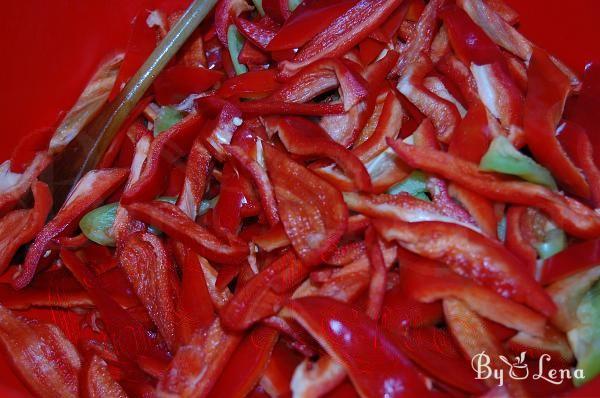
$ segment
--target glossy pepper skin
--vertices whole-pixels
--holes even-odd
[[[307,297],[291,301],[287,306],[294,318],[316,338],[329,354],[342,364],[361,396],[374,398],[383,396],[398,397],[425,397],[433,394],[427,389],[422,378],[404,355],[390,339],[377,327],[375,322],[346,304],[325,297]]]

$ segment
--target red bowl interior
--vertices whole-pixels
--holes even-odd
[[[123,48],[126,44],[132,19],[146,0],[89,0],[83,1],[61,0],[22,0],[5,2],[0,17],[0,53],[4,55],[0,67],[0,111],[2,127],[0,131],[0,162],[9,157],[12,149],[22,136],[33,130],[54,125],[63,111],[69,110],[99,62]],[[587,62],[600,59],[600,45],[597,24],[600,19],[600,0],[505,0],[521,13],[521,31],[534,42],[556,55],[580,73]],[[79,333],[79,324],[74,316],[64,311],[28,311],[28,316],[50,321],[58,325],[75,341]],[[29,395],[10,369],[6,360],[0,357],[0,397],[20,397]]]

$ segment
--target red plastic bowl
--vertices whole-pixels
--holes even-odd
[[[88,0],[84,1],[62,0],[21,0],[3,2],[0,12],[0,111],[0,162],[9,157],[12,149],[22,136],[33,130],[54,125],[62,111],[69,110],[99,62],[123,48],[126,44],[133,17],[144,4],[146,0]],[[534,42],[560,58],[580,73],[587,62],[600,59],[600,47],[598,22],[600,18],[600,0],[505,0],[521,13],[521,31]],[[57,323],[70,338],[77,339],[79,325],[75,317],[66,312],[33,310],[26,315]],[[10,370],[6,359],[0,358],[0,397],[25,397],[30,395]]]

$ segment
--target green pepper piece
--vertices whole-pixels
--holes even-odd
[[[235,25],[230,25],[228,29],[227,36],[228,47],[232,62],[237,75],[239,75],[248,72],[248,68],[243,64],[239,63],[238,58],[243,46],[244,42],[244,38],[239,32]]]
[[[484,171],[492,171],[517,176],[530,182],[546,186],[552,189],[556,190],[557,186],[550,172],[532,159],[518,151],[505,136],[497,136],[492,142],[488,150],[481,160],[479,168]]]
[[[304,1],[302,0],[288,0],[288,7],[291,12],[292,12]]]
[[[154,122],[154,136],[158,136],[162,132],[167,130],[171,127],[176,124],[184,118],[184,114],[173,107],[169,106],[163,106],[160,110],[156,119]]]
[[[426,174],[419,170],[415,170],[406,178],[388,189],[388,194],[398,194],[404,192],[409,194],[422,200],[431,201],[427,195],[428,190],[427,187],[427,178]]]
[[[252,1],[256,8],[258,12],[261,16],[264,16],[265,14],[262,4],[262,0],[252,0]]]
[[[118,203],[112,203],[97,208],[87,213],[80,221],[79,225],[81,230],[88,239],[103,246],[115,246],[115,241],[113,236],[111,236],[110,231],[114,222],[118,205]]]
[[[546,259],[552,256],[565,249],[567,245],[566,235],[563,230],[557,228],[547,231],[544,237],[544,241],[535,246],[541,259]]]
[[[583,378],[573,377],[574,386],[579,386],[591,380],[600,373],[600,282],[597,282],[584,296],[577,310],[577,316],[581,322],[581,326],[568,332],[568,336],[575,355],[578,360],[577,364],[577,368],[583,371]]]

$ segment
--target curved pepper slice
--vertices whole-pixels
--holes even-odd
[[[305,119],[297,117],[287,117],[285,118],[270,119],[267,123],[267,128],[276,130],[283,144],[290,153],[298,155],[317,156],[324,156],[329,158],[336,162],[339,167],[343,169],[345,173],[353,179],[354,183],[359,190],[366,191],[370,191],[372,187],[370,177],[362,162],[348,150],[331,139],[324,130],[317,125]]]
[[[426,397],[431,395],[424,384],[424,380],[405,356],[383,332],[375,322],[346,304],[324,297],[308,297],[294,300],[287,307],[294,319],[300,323],[323,347],[334,358],[344,366],[354,385],[362,397]]]
[[[403,0],[361,0],[336,19],[324,30],[318,34],[300,49],[293,61],[285,61],[281,63],[280,68],[283,76],[291,76],[303,67],[312,63],[319,59],[327,57],[336,57],[343,54],[363,40],[384,21],[401,4]]]
[[[523,232],[522,227],[522,223],[527,207],[514,206],[509,208],[506,214],[506,231],[505,244],[508,249],[522,260],[526,264],[528,272],[532,275],[535,275],[537,254],[535,250],[530,243]]]
[[[400,140],[394,141],[388,140],[388,144],[392,147],[399,157],[412,167],[436,174],[454,182],[493,200],[529,206],[539,208],[552,218],[557,225],[572,235],[583,238],[592,238],[600,236],[600,216],[590,209],[579,202],[543,187],[534,184],[503,178],[493,174],[481,172],[476,165],[441,151],[407,145]]]
[[[261,50],[264,50],[276,34],[276,31],[260,25],[261,24],[242,18],[235,18],[235,24],[238,29],[243,36],[250,41],[253,45],[257,47]]]
[[[14,367],[32,392],[41,397],[70,397],[74,398],[79,397],[78,376],[81,365],[81,360],[77,351],[71,342],[67,339],[59,328],[52,324],[44,324],[18,317],[5,307],[0,306],[0,340]]]
[[[198,210],[204,196],[210,175],[211,163],[211,155],[202,142],[201,138],[197,137],[188,156],[186,167],[185,178],[182,188],[177,200],[177,205],[183,212],[187,214],[190,219],[195,220],[198,214]]]
[[[563,112],[565,101],[571,90],[569,79],[552,61],[546,53],[535,47],[528,70],[528,91],[525,104],[524,125],[525,136],[528,147],[539,162],[550,170],[553,176],[567,189],[578,196],[585,198],[590,197],[590,188],[583,174],[576,167],[562,148],[556,136],[556,128]]]
[[[35,182],[32,187],[33,194],[35,203],[33,209],[27,210],[15,210],[3,216],[0,220],[0,233],[2,237],[0,241],[0,274],[4,271],[10,262],[19,247],[33,239],[43,227],[52,206],[52,197],[49,188],[45,183],[39,182]]]
[[[178,104],[191,94],[198,94],[203,92],[214,86],[223,76],[222,72],[201,67],[188,66],[182,65],[175,65],[162,72],[156,79],[153,85],[156,101],[162,105]]]
[[[335,247],[346,229],[348,214],[348,210],[339,191],[304,167],[290,159],[289,157],[273,147],[265,144],[263,148],[267,171],[272,182],[278,204],[279,214],[285,230],[294,248],[304,263],[308,266],[319,264]]]
[[[588,64],[584,73],[582,88],[571,113],[572,120],[584,128],[592,145],[593,151],[593,155],[596,165],[600,167],[600,145],[599,114],[595,111],[600,105],[600,63],[597,62]]]
[[[262,326],[254,330],[243,339],[227,363],[214,387],[210,392],[211,396],[218,397],[243,398],[247,396],[258,382],[260,378],[267,366],[271,356],[271,353],[278,338],[278,332],[268,327]]]
[[[34,131],[22,137],[12,151],[10,161],[11,171],[18,173],[24,173],[29,165],[39,153],[47,150],[49,145],[50,140],[56,129],[48,127]]]
[[[104,169],[90,171],[78,182],[53,220],[44,226],[29,249],[24,260],[22,272],[13,279],[13,286],[19,290],[29,284],[34,276],[39,262],[46,251],[51,240],[75,226],[78,222],[89,210],[103,201],[119,186],[123,183],[127,176],[128,171],[124,169]]]
[[[82,395],[88,398],[126,398],[127,394],[119,384],[114,379],[108,369],[106,362],[97,355],[94,355],[85,361],[82,367],[80,376]]]
[[[187,152],[205,120],[202,115],[193,115],[186,118],[166,131],[157,136],[151,143],[145,164],[139,179],[122,194],[121,201],[122,204],[128,204],[137,201],[152,200],[161,193],[166,186],[166,181],[169,169],[169,165],[173,163]]]
[[[32,162],[22,174],[15,174],[10,171],[10,165],[7,161],[0,166],[0,182],[2,186],[0,190],[0,215],[12,209],[29,189],[32,183],[51,162],[51,157],[45,152],[38,152]]]
[[[540,281],[544,285],[552,283],[577,273],[587,270],[600,264],[600,239],[595,239],[570,245],[563,251],[545,260],[542,269]]]
[[[550,315],[556,310],[556,306],[532,276],[527,274],[519,260],[510,253],[499,243],[462,226],[436,222],[404,223],[406,222],[379,219],[373,221],[375,228],[387,241],[395,240],[402,246],[409,250],[427,258],[444,262],[457,273],[477,281],[492,288],[504,297],[510,297],[519,302],[524,303],[546,315]]]
[[[178,279],[175,268],[161,240],[156,236],[148,232],[139,232],[128,237],[119,250],[119,261],[137,295],[168,345],[172,349],[176,348],[175,323],[175,301],[177,292],[175,288],[178,284]]]
[[[246,0],[223,0],[218,3],[215,10],[214,24],[217,36],[220,42],[226,47],[228,43],[227,38],[227,32],[228,28],[239,15],[245,12],[253,9]]]
[[[496,216],[493,202],[475,192],[471,191],[453,183],[451,183],[448,188],[449,195],[463,206],[473,218],[484,234],[492,238],[497,238],[497,216]]]
[[[236,264],[245,259],[248,253],[248,248],[240,242],[231,242],[227,245],[206,229],[192,220],[176,206],[169,203],[158,201],[147,203],[133,203],[125,207],[132,216],[146,223],[154,226],[173,238],[188,246],[202,256],[212,261],[227,264]]]
[[[222,85],[216,93],[223,98],[238,98],[256,99],[265,97],[281,87],[281,85],[276,79],[276,71],[271,68],[266,70],[250,71],[241,75],[235,76],[224,81]]]

